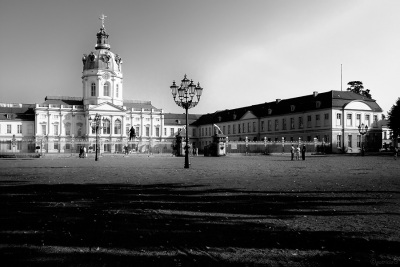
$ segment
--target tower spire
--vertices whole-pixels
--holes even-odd
[[[110,50],[110,44],[109,46],[108,39],[109,35],[106,33],[104,25],[104,21],[107,16],[106,17],[103,13],[99,18],[100,19],[102,24],[100,25],[102,26],[96,36],[97,36],[97,42],[95,48],[96,49],[105,49]]]

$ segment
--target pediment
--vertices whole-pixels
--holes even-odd
[[[361,101],[353,101],[349,103],[345,106],[345,109],[359,110],[363,110],[370,111],[372,110],[365,102]]]
[[[104,112],[126,112],[126,111],[122,106],[118,106],[108,102],[107,102],[96,105],[90,105],[89,107],[89,111]]]
[[[242,120],[257,119],[257,117],[250,111],[248,111],[239,119]]]

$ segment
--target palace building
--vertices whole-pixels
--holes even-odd
[[[375,100],[349,91],[330,91],[322,93],[314,92],[312,94],[288,99],[276,99],[275,101],[241,108],[226,110],[204,115],[192,124],[198,128],[199,142],[202,147],[211,143],[214,125],[218,125],[222,132],[229,137],[229,141],[241,141],[247,139],[252,141],[285,142],[293,143],[302,142],[312,142],[316,141],[326,143],[334,153],[344,152],[349,153],[359,153],[361,148],[363,141],[369,149],[376,150],[382,146],[382,125],[383,121],[382,110]],[[358,126],[363,124],[369,127],[365,137],[359,131]]]
[[[20,104],[0,103],[0,152],[34,152],[39,146],[42,153],[68,153],[77,152],[82,145],[94,149],[96,142],[96,131],[91,122],[98,113],[101,117],[99,139],[100,153],[114,153],[121,152],[126,144],[140,152],[148,151],[157,144],[165,144],[164,148],[173,143],[177,134],[188,134],[192,145],[202,150],[205,146],[211,143],[214,133],[214,124],[218,126],[231,142],[244,140],[276,142],[319,141],[330,145],[333,152],[359,152],[363,141],[370,148],[380,148],[382,144],[382,110],[375,100],[347,91],[314,92],[309,95],[286,99],[278,99],[274,101],[235,109],[225,110],[203,115],[189,115],[190,127],[181,131],[185,124],[185,116],[181,114],[166,113],[161,109],[155,107],[148,101],[124,100],[123,66],[122,56],[112,52],[102,16],[102,26],[96,35],[97,41],[93,51],[82,56],[82,97],[60,96],[46,96],[44,102],[39,104]],[[361,135],[357,127],[362,124],[366,125],[370,128],[365,136]],[[129,140],[129,133],[133,130],[135,134],[135,141]]]

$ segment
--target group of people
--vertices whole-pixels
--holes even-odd
[[[295,148],[293,144],[291,147],[291,160],[295,160],[293,159],[299,160],[300,158],[300,154],[301,152],[302,160],[305,160],[306,147],[303,143],[303,145],[301,149],[298,144],[296,148]]]
[[[79,158],[86,158],[87,156],[87,151],[85,146],[81,147],[80,148]]]

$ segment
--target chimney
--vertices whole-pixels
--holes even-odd
[[[276,99],[276,104],[278,104],[281,100],[282,99]]]
[[[318,92],[316,91],[315,92],[314,90],[313,95],[315,98],[318,94]]]

